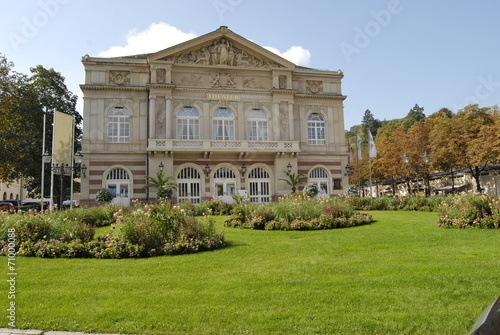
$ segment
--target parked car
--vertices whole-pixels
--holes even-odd
[[[34,210],[38,211],[42,210],[42,206],[41,205],[42,203],[40,199],[27,199],[22,202],[21,206],[21,210],[24,211]],[[44,199],[44,203],[43,210],[47,210],[49,207],[49,201]]]
[[[9,202],[0,202],[0,211],[4,211],[13,212],[15,211],[15,208],[13,204]]]
[[[6,200],[1,200],[1,202],[5,202],[10,203],[14,206],[14,210],[17,211],[21,209],[21,201],[16,199],[8,199]]]

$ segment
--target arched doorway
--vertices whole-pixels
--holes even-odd
[[[184,167],[177,175],[177,187],[178,201],[188,201],[194,204],[201,202],[201,176],[198,170],[192,167]]]
[[[130,206],[130,196],[129,192],[131,184],[129,174],[125,169],[121,168],[112,168],[108,173],[106,177],[106,188],[110,190],[114,196],[114,198],[111,202],[119,205]]]
[[[214,188],[214,195],[220,197],[225,202],[229,203],[233,202],[232,196],[236,193],[236,175],[233,169],[229,167],[221,167],[216,170],[213,176]]]
[[[330,189],[329,184],[329,179],[327,170],[321,167],[316,167],[310,171],[308,179],[308,184],[316,184],[319,192],[318,195],[328,195]]]
[[[269,173],[264,167],[258,167],[251,170],[248,176],[249,180],[249,198],[251,203],[269,203],[271,199],[270,184],[270,177]]]

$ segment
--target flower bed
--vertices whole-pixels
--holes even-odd
[[[450,198],[443,202],[440,209],[441,215],[438,220],[438,227],[455,228],[483,228],[496,229],[500,228],[500,198],[476,193],[462,193]]]
[[[115,207],[106,211],[110,215],[103,215],[107,223],[112,222],[111,231],[108,235],[95,238],[95,226],[103,225],[98,221],[91,220],[93,225],[88,223],[89,219],[83,220],[82,215],[77,213],[82,209],[40,214],[33,213],[10,215],[4,215],[0,217],[0,243],[2,247],[0,253],[5,254],[7,247],[7,231],[14,229],[16,237],[16,250],[18,255],[51,258],[61,257],[72,258],[112,258],[145,257],[190,253],[217,249],[225,246],[225,240],[223,235],[215,232],[213,219],[198,220],[184,213],[184,210],[167,202],[143,208],[130,210],[122,207]]]
[[[252,229],[279,230],[315,230],[324,229],[343,228],[368,224],[373,221],[371,215],[364,213],[355,212],[353,208],[344,202],[341,198],[333,197],[322,197],[318,199],[312,199],[305,195],[301,194],[295,194],[291,196],[282,197],[278,202],[264,205],[257,205],[239,204],[233,209],[232,214],[225,219],[224,225],[228,227],[238,227]]]

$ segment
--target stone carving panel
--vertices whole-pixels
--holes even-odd
[[[306,83],[307,83],[306,87],[306,91],[309,93],[316,94],[322,94],[323,92],[323,82],[321,81],[317,81],[307,80]]]
[[[124,99],[114,98],[112,99],[105,99],[105,109],[107,110],[112,107],[123,107],[132,112],[133,99]]]
[[[287,105],[283,104],[281,104],[279,108],[279,112],[280,132],[280,139],[283,140],[289,140],[289,121]]]
[[[201,86],[202,84],[202,76],[200,75],[191,74],[190,76],[182,77],[181,81],[183,85],[188,86]]]
[[[256,89],[260,89],[264,88],[262,82],[254,80],[256,79],[254,78],[250,78],[248,79],[244,79],[243,82],[243,87],[246,88]]]
[[[194,50],[188,53],[175,56],[166,57],[165,60],[183,64],[217,65],[259,68],[273,68],[282,67],[278,64],[273,62],[269,62],[235,47],[232,44],[227,38],[221,38],[221,39],[213,41],[211,45],[205,46],[197,50]]]
[[[165,83],[166,79],[166,70],[164,69],[156,69],[156,79],[157,83]]]
[[[212,76],[211,85],[212,87],[231,88],[236,88],[236,84],[234,80],[234,74],[230,73],[226,71],[222,70],[222,71],[215,72],[211,72],[211,78]]]
[[[110,71],[109,76],[109,80],[110,84],[126,86],[127,85],[129,85],[130,81],[130,71]]]
[[[163,98],[159,98],[157,99],[156,100],[156,104],[155,108],[156,112],[155,125],[155,132],[156,138],[165,138],[166,130],[166,106],[165,99]]]

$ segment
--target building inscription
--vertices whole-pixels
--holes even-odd
[[[222,100],[235,101],[239,101],[240,97],[238,95],[222,94],[214,94],[208,93],[207,96],[208,99],[213,100]]]

